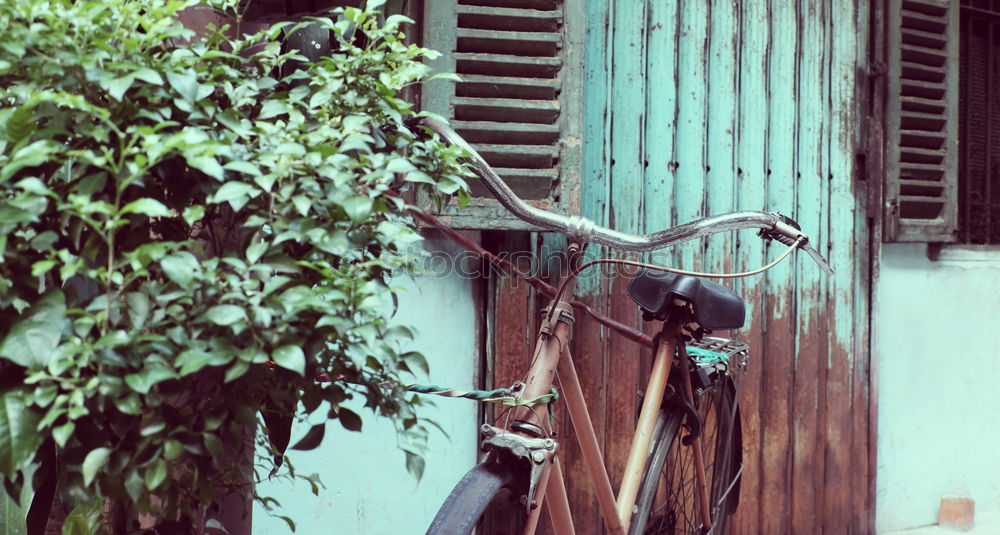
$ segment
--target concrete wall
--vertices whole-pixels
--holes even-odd
[[[296,524],[296,533],[372,535],[424,532],[443,500],[458,480],[476,461],[477,405],[472,401],[437,398],[436,407],[421,407],[420,414],[433,419],[447,431],[450,439],[436,431],[432,432],[424,478],[419,482],[405,470],[404,454],[397,447],[395,430],[389,422],[372,416],[370,410],[355,409],[364,419],[362,433],[348,432],[335,422],[328,427],[322,446],[314,451],[293,452],[296,471],[303,474],[318,473],[325,486],[316,497],[306,482],[271,481],[257,487],[261,495],[275,497],[281,504],[274,514],[289,516]],[[434,383],[459,388],[473,388],[475,384],[479,357],[475,331],[472,281],[452,273],[442,276],[441,264],[434,263],[438,276],[396,281],[408,289],[400,295],[396,321],[418,329],[418,339],[413,346],[427,357]],[[253,515],[253,533],[263,535],[290,533],[286,523],[255,504]],[[426,248],[439,252],[456,252],[452,244],[438,240],[426,240]],[[293,433],[292,444],[309,428],[302,424]]]
[[[878,454],[876,512],[878,533],[936,523],[940,497],[947,495],[962,495],[974,498],[978,511],[1000,509],[1000,337],[1000,250],[965,247],[946,247],[935,262],[928,259],[924,244],[886,244],[883,249],[877,321],[878,350]]]

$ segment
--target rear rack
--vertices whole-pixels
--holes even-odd
[[[717,337],[704,336],[701,340],[690,340],[686,345],[690,348],[694,348],[721,354],[726,356],[723,363],[717,359],[712,359],[703,361],[696,358],[695,362],[702,366],[711,366],[715,367],[722,364],[728,369],[737,369],[744,373],[749,360],[749,345],[739,341]]]

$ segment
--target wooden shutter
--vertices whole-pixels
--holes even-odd
[[[885,241],[913,242],[947,242],[956,240],[958,195],[958,134],[959,2],[946,0],[890,0],[888,15],[888,89],[886,105],[887,131]]]
[[[579,189],[571,187],[579,182],[580,78],[583,28],[575,23],[583,14],[565,12],[563,0],[427,0],[424,5],[424,46],[443,53],[432,65],[436,72],[455,72],[462,81],[434,80],[424,85],[421,101],[422,108],[445,117],[459,134],[471,143],[520,197],[539,207],[569,213]],[[464,211],[450,205],[445,211],[453,226],[468,228],[529,228],[498,205],[480,185],[472,185],[473,201]]]

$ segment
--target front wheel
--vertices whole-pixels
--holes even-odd
[[[696,408],[701,420],[700,438],[705,466],[706,481],[709,488],[711,529],[704,526],[699,505],[693,450],[694,446],[683,445],[682,440],[689,425],[685,423],[685,410],[668,402],[659,414],[648,459],[629,530],[630,535],[668,534],[673,535],[723,535],[730,515],[738,503],[738,485],[741,462],[740,422],[734,387],[728,378],[720,378],[710,387],[702,391],[695,399]]]
[[[470,535],[475,528],[477,535],[488,533],[495,535],[518,535],[522,534],[525,517],[523,506],[516,503],[515,498],[509,488],[514,480],[510,467],[494,463],[486,463],[475,466],[458,483],[442,505],[427,531],[426,535]]]

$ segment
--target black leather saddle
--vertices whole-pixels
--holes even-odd
[[[643,269],[631,281],[626,292],[645,312],[659,319],[663,319],[663,313],[672,305],[675,297],[682,299],[693,304],[694,319],[701,327],[711,330],[741,328],[745,320],[745,305],[743,300],[732,290],[717,283],[695,277],[647,269]]]

